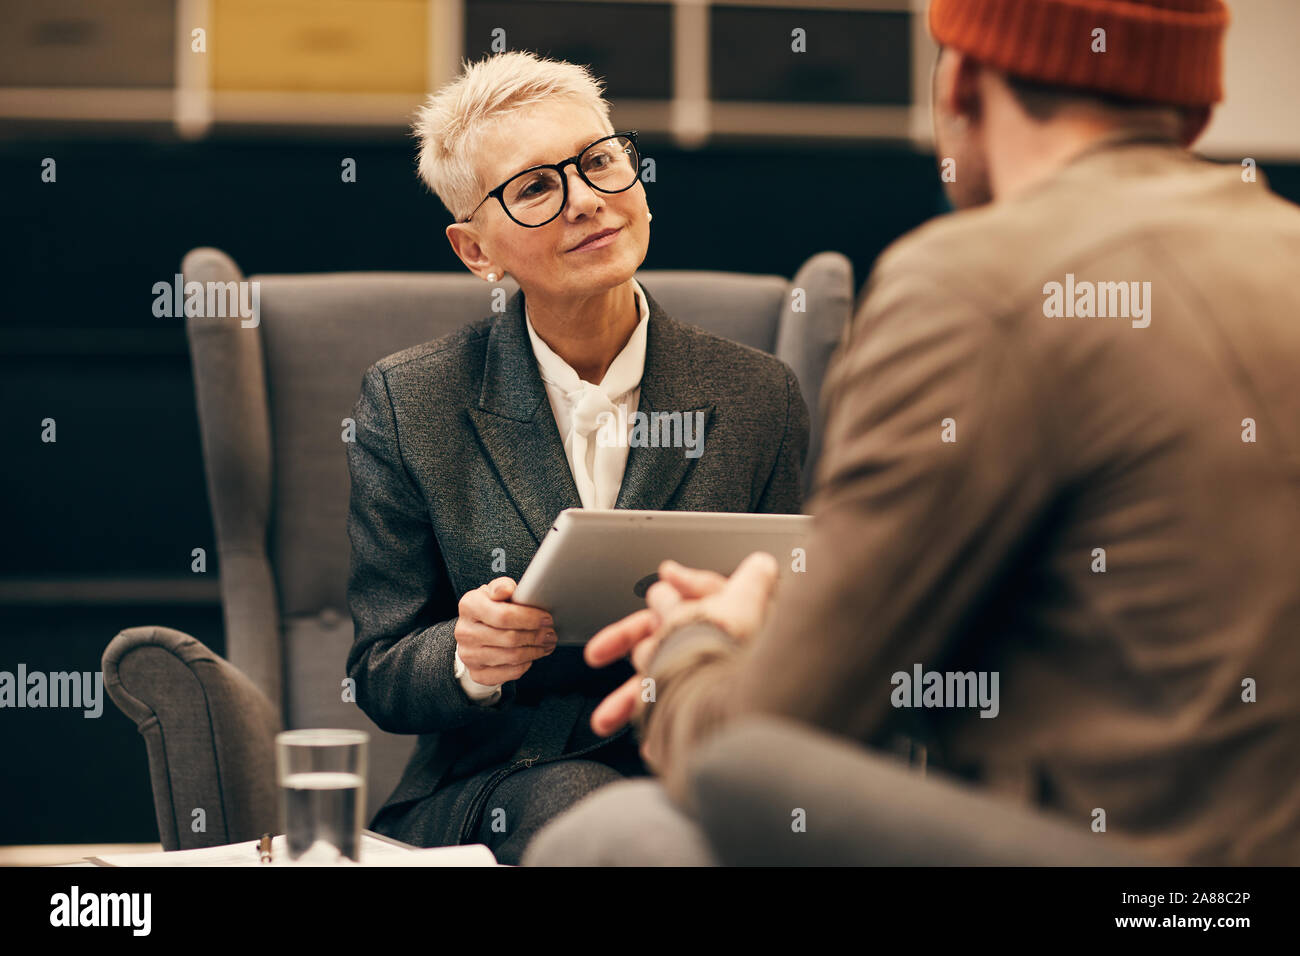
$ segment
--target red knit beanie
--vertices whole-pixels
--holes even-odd
[[[1206,105],[1222,100],[1222,41],[1229,17],[1223,0],[932,0],[928,21],[935,40],[1005,73],[1041,83],[1172,105]],[[1093,52],[1099,38],[1093,32],[1104,29],[1105,52]]]

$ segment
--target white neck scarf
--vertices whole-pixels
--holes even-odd
[[[629,421],[639,399],[639,385],[644,371],[649,313],[644,294],[639,285],[633,281],[641,319],[627,343],[613,361],[598,385],[582,380],[574,369],[538,337],[525,308],[526,324],[543,382],[546,386],[582,505],[586,508],[612,508],[620,488],[628,454],[627,435],[618,444],[597,441],[598,432],[612,418],[613,422]],[[620,405],[624,407],[623,418],[619,414]]]

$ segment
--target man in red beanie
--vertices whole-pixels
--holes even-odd
[[[949,197],[959,209],[1013,196],[1056,172],[1086,150],[1114,139],[1163,141],[1189,147],[1207,125],[1212,104],[1221,100],[1221,45],[1229,15],[1221,0],[935,0],[930,7],[930,30],[942,48],[933,82],[936,144]]]
[[[1300,864],[1300,330],[1300,210],[1273,195],[1251,164],[1216,166],[1188,153],[1219,97],[1225,7],[1219,0],[934,0],[929,23],[942,49],[933,77],[937,157],[956,212],[901,238],[876,263],[865,300],[833,364],[822,399],[827,421],[805,574],[789,575],[774,599],[775,563],[753,556],[729,579],[667,565],[649,608],[605,630],[587,648],[594,666],[631,652],[639,675],[592,716],[599,733],[634,718],[668,796],[691,811],[687,758],[718,729],[748,714],[776,714],[867,744],[886,745],[898,731],[925,740],[934,763],[993,792],[1047,812],[1079,832],[1161,862],[1216,864]],[[655,799],[646,781],[603,790],[539,836],[531,862],[580,861],[569,846],[581,840],[590,859],[618,859],[619,825]],[[953,698],[951,674],[980,677],[980,708]],[[752,841],[782,840],[769,823],[754,820]],[[682,841],[699,858],[699,835],[681,815]],[[654,679],[654,703],[641,703],[643,678]]]

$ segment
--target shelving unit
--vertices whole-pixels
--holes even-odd
[[[929,124],[926,85],[934,48],[924,28],[924,0],[459,0],[125,0],[108,7],[89,0],[12,0],[13,24],[0,46],[0,118],[165,125],[184,139],[200,138],[226,126],[292,132],[306,126],[366,127],[403,136],[422,97],[455,75],[463,59],[489,55],[504,30],[504,46],[587,63],[604,79],[621,124],[668,136],[681,146],[700,145],[714,137],[927,140]],[[803,31],[804,51],[794,52],[795,30]]]

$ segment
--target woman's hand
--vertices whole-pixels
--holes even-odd
[[[454,631],[460,657],[472,679],[480,684],[497,686],[519,678],[528,670],[532,662],[551,653],[556,645],[557,637],[550,614],[538,608],[513,604],[509,601],[517,584],[510,577],[500,577],[462,596],[458,609],[459,616]]]

